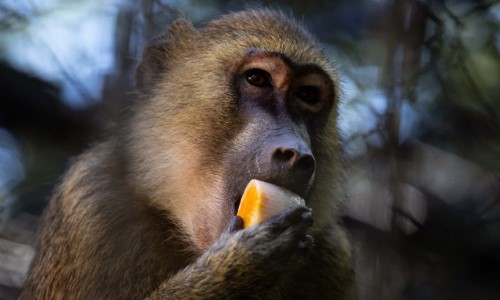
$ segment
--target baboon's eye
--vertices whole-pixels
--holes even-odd
[[[251,69],[245,73],[245,77],[247,81],[247,82],[254,86],[259,87],[267,87],[271,86],[270,75],[266,71],[259,69]]]
[[[294,95],[302,101],[309,105],[313,105],[313,106],[319,103],[321,99],[320,96],[320,92],[318,88],[314,86],[299,86],[296,90]]]

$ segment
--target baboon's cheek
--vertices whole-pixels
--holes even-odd
[[[193,223],[194,228],[194,240],[200,249],[205,250],[209,248],[220,236],[230,221],[232,216],[232,209],[231,204],[220,201],[223,203],[213,203],[203,204],[197,208],[198,212]]]

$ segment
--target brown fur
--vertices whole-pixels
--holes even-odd
[[[38,253],[21,295],[20,299],[144,299],[233,299],[252,298],[275,299],[352,299],[354,290],[349,243],[336,219],[341,196],[340,146],[336,127],[338,87],[336,73],[310,36],[301,27],[279,12],[264,9],[226,15],[197,30],[184,20],[175,21],[166,33],[146,48],[142,62],[137,71],[138,100],[122,123],[117,135],[87,151],[71,167],[48,207]],[[250,48],[283,53],[296,65],[315,64],[328,76],[336,91],[332,109],[321,128],[308,130],[310,144],[316,159],[315,180],[307,194],[307,204],[314,211],[314,223],[311,229],[307,212],[300,208],[282,214],[273,221],[250,229],[224,232],[233,214],[232,202],[228,200],[228,183],[239,187],[250,179],[237,172],[240,149],[249,148],[248,135],[253,134],[240,115],[231,86],[234,66]],[[297,245],[307,232],[313,236],[315,244],[304,257]]]

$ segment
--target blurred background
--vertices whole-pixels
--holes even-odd
[[[257,4],[281,8],[295,15],[320,41],[324,49],[335,61],[342,76],[343,89],[340,126],[345,142],[346,173],[349,197],[343,217],[355,243],[359,299],[500,299],[500,3],[490,0],[319,0],[297,1],[119,0],[0,0],[0,299],[15,299],[34,253],[39,218],[54,186],[72,158],[95,141],[110,127],[122,107],[132,100],[133,72],[146,42],[163,31],[179,15],[189,19],[197,26],[224,13]]]

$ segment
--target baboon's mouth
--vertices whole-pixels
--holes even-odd
[[[236,197],[234,202],[233,203],[233,215],[236,215],[238,211],[241,201],[242,195],[238,195],[238,197]]]

